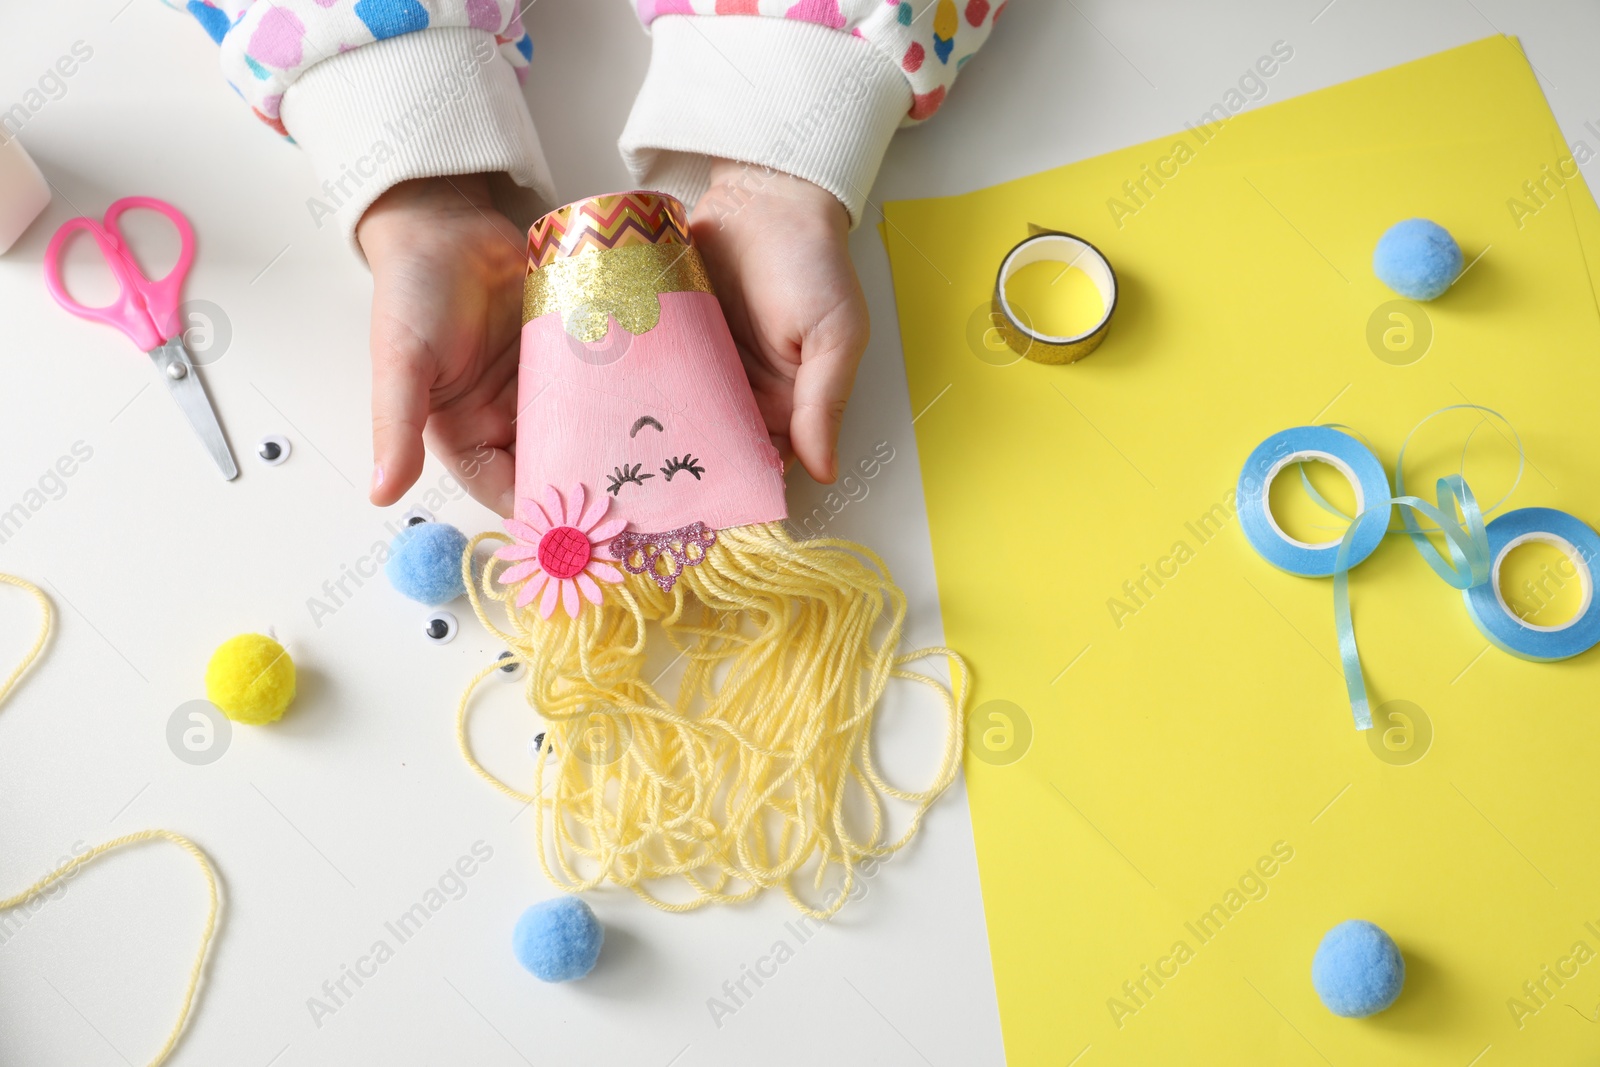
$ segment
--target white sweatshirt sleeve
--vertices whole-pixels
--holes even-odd
[[[986,40],[1005,4],[979,0],[688,0],[634,0],[654,40],[651,65],[619,144],[625,160],[639,184],[666,191],[693,206],[706,191],[711,157],[722,157],[799,176],[835,194],[858,225],[881,160],[896,129],[931,117],[943,103],[956,75]]]
[[[321,180],[320,192],[305,204],[316,226],[335,223],[359,256],[353,230],[367,207],[390,186],[407,179],[484,172],[501,176],[491,184],[497,205],[524,228],[554,204],[553,184],[520,88],[532,60],[533,44],[520,21],[518,0],[364,0],[337,4],[321,0],[166,0],[168,5],[190,14],[219,46],[223,76],[263,123],[304,148]]]

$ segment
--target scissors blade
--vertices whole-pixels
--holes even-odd
[[[238,470],[216,415],[193,363],[184,346],[180,335],[152,350],[149,354],[179,407],[187,418],[226,480],[231,481],[237,477]]]

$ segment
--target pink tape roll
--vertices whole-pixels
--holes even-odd
[[[17,139],[0,130],[0,254],[5,254],[51,200],[50,189],[41,172]]]

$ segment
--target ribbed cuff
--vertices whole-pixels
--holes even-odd
[[[656,19],[651,27],[654,43],[650,67],[618,146],[639,185],[671,193],[692,207],[708,189],[710,157],[720,157],[772,168],[807,180],[835,194],[858,225],[886,148],[913,103],[908,79],[897,66],[865,40],[809,22],[761,17],[668,15]]]
[[[540,144],[512,67],[499,55],[492,33],[465,28],[446,27],[401,34],[326,59],[309,68],[285,93],[280,114],[286,129],[310,157],[323,186],[305,205],[319,228],[335,221],[359,258],[362,253],[353,233],[362,215],[377,197],[398,182],[415,178],[478,173],[504,175],[490,181],[497,206],[524,230],[554,204],[554,187]]]

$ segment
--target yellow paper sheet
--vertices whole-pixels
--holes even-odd
[[[1232,119],[1203,140],[1191,131],[967,196],[886,205],[890,251],[947,638],[973,660],[977,681],[966,771],[1009,1064],[1563,1064],[1600,1047],[1600,852],[1589,841],[1600,803],[1600,650],[1560,664],[1528,664],[1486,646],[1460,602],[1403,538],[1391,538],[1352,577],[1354,614],[1374,703],[1407,713],[1412,730],[1356,732],[1337,665],[1330,582],[1278,573],[1251,550],[1231,513],[1231,492],[1251,448],[1280,428],[1338,422],[1364,433],[1390,471],[1406,431],[1434,409],[1472,401],[1502,411],[1521,433],[1530,465],[1506,507],[1551,506],[1600,524],[1600,320],[1590,270],[1600,264],[1600,213],[1579,178],[1532,201],[1522,183],[1572,169],[1547,105],[1515,41],[1498,37]],[[1113,261],[1123,290],[1108,341],[1087,360],[1064,368],[1006,361],[980,342],[996,264],[1032,223],[1085,236]],[[1432,344],[1420,360],[1380,359],[1368,343],[1369,319],[1393,296],[1371,275],[1371,248],[1390,223],[1420,214],[1447,226],[1476,264],[1426,312]],[[1391,1010],[1366,1020],[1336,1019],[1318,1002],[1308,977],[1313,950],[1328,927],[1353,916],[1378,922],[1395,936],[1409,964],[1405,993]],[[1435,420],[1406,470],[1409,484],[1430,494],[1434,476],[1455,471],[1471,418]],[[1485,426],[1474,433],[1466,474],[1492,502],[1515,470],[1506,440]],[[1159,164],[1170,176],[1131,199],[1125,188]]]

